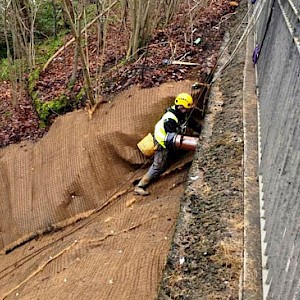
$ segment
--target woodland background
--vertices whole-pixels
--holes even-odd
[[[85,106],[91,116],[97,103],[110,101],[112,95],[136,84],[143,88],[156,86],[167,81],[188,79],[207,82],[215,66],[224,31],[224,24],[234,14],[237,3],[233,2],[209,0],[132,0],[76,1],[64,0],[60,1],[0,0],[0,54],[1,58],[0,71],[0,147],[25,140],[36,140],[44,134],[57,116]]]

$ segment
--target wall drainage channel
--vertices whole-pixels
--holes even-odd
[[[244,156],[243,160],[244,168],[244,224],[244,262],[242,284],[241,288],[240,299],[262,299],[263,295],[262,283],[261,260],[260,212],[258,177],[258,145],[257,134],[258,130],[257,119],[257,99],[255,87],[255,73],[252,62],[252,53],[254,42],[253,35],[249,35],[247,42],[246,57],[244,72],[243,105],[243,118],[244,140]]]

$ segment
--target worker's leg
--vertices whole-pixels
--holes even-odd
[[[134,190],[135,195],[136,194],[145,196],[150,194],[149,192],[144,189],[149,185],[150,181],[159,176],[165,169],[165,168],[167,161],[169,150],[164,148],[160,146],[155,153],[153,162],[147,173],[144,175]]]

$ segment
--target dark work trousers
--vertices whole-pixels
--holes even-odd
[[[152,179],[151,180],[157,177],[164,172],[164,171],[166,167],[168,157],[170,150],[166,148],[164,148],[160,145],[158,145],[158,147],[154,155],[154,160],[147,173],[148,177]]]

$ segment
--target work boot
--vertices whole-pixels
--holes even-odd
[[[142,187],[136,186],[134,190],[134,194],[137,195],[146,196],[150,194],[150,192],[146,190]]]
[[[147,172],[142,178],[138,184],[135,188],[134,190],[134,194],[144,196],[146,196],[150,194],[150,192],[145,190],[146,186],[148,185],[152,178]]]

